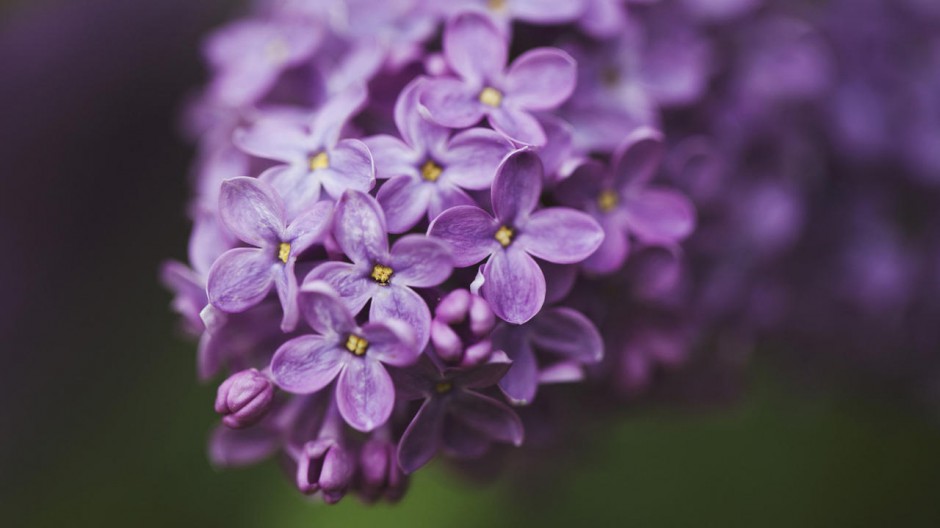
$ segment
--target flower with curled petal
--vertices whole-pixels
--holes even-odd
[[[389,249],[385,216],[377,201],[369,195],[358,191],[347,191],[337,203],[333,225],[333,236],[342,251],[352,263],[334,261],[321,264],[307,275],[304,284],[322,279],[335,289],[352,312],[357,314],[371,298],[369,315],[372,320],[398,319],[407,323],[414,331],[418,348],[422,350],[429,340],[431,316],[427,303],[411,288],[427,288],[439,285],[450,276],[453,266],[450,251],[441,241],[422,235],[413,234],[402,237]]]
[[[596,273],[612,273],[622,266],[629,254],[629,234],[648,245],[673,246],[688,236],[695,227],[695,208],[683,194],[673,190],[648,185],[658,170],[663,150],[662,133],[649,128],[641,128],[629,136],[618,149],[609,168],[596,161],[586,161],[556,188],[556,195],[561,203],[587,211],[603,226],[605,237],[599,249],[581,264],[586,270]]]
[[[419,102],[432,121],[451,128],[462,128],[474,125],[485,116],[492,127],[518,143],[535,146],[543,145],[546,140],[545,131],[531,112],[554,109],[566,101],[575,89],[577,67],[574,59],[565,52],[554,48],[538,48],[527,51],[506,68],[508,45],[506,38],[490,19],[478,13],[461,13],[449,21],[444,33],[444,54],[450,68],[459,78],[437,78],[429,80],[420,91]]]
[[[483,269],[484,281],[481,292],[497,316],[511,323],[520,324],[529,320],[542,308],[546,293],[544,274],[533,257],[560,264],[578,263],[591,255],[602,243],[603,231],[596,221],[583,212],[564,207],[551,207],[536,211],[542,187],[543,169],[538,156],[531,151],[520,150],[507,157],[499,167],[491,192],[495,218],[476,206],[458,206],[445,211],[432,222],[428,234],[442,239],[452,247],[455,264],[460,267],[469,266],[489,257]]]
[[[385,423],[391,414],[395,399],[395,388],[383,364],[406,366],[416,361],[420,351],[414,344],[410,328],[399,320],[382,318],[382,322],[370,322],[358,327],[353,316],[329,285],[321,282],[306,283],[299,300],[300,307],[306,321],[316,333],[299,336],[283,344],[275,353],[271,361],[271,371],[274,381],[282,389],[295,394],[310,394],[321,390],[336,379],[336,405],[343,419],[352,427],[361,431],[368,432]]]
[[[241,247],[228,250],[217,259],[208,273],[207,290],[209,304],[225,312],[234,313],[243,312],[261,302],[274,285],[283,308],[282,329],[288,332],[295,327],[298,316],[296,307],[297,283],[294,268],[298,256],[320,239],[329,225],[333,205],[326,201],[314,204],[306,212],[288,224],[283,201],[274,189],[265,182],[252,178],[240,177],[225,181],[221,189],[219,212],[222,222],[228,230],[240,240],[255,247]]]
[[[425,215],[429,221],[448,208],[459,205],[472,205],[475,201],[464,191],[489,188],[499,162],[513,149],[511,143],[498,133],[489,129],[477,128],[463,131],[451,137],[450,130],[423,119],[418,111],[418,94],[423,82],[420,78],[404,89],[396,102],[394,117],[401,139],[387,135],[378,135],[364,139],[375,159],[377,178],[389,180],[378,190],[377,199],[385,212],[390,233],[401,233],[413,228]]]

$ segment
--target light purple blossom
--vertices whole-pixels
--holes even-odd
[[[342,251],[352,262],[333,261],[319,265],[306,277],[305,284],[323,279],[335,289],[352,312],[357,314],[371,298],[369,314],[371,320],[397,319],[404,321],[414,330],[417,345],[421,350],[427,344],[430,332],[431,316],[427,304],[412,288],[427,288],[439,285],[450,276],[453,266],[449,249],[441,241],[421,235],[412,234],[401,238],[389,249],[385,217],[379,204],[369,195],[356,191],[347,191],[338,202],[334,216],[333,236]]]
[[[517,20],[534,24],[549,25],[574,21],[585,11],[586,0],[459,0],[446,2],[442,2],[442,11],[447,14],[457,14],[467,11],[476,11],[498,21],[506,29],[512,21]]]
[[[272,377],[281,389],[297,394],[310,394],[322,390],[336,378],[336,405],[344,420],[355,429],[368,432],[385,423],[391,414],[395,399],[395,388],[383,364],[406,366],[415,361],[420,351],[414,344],[410,330],[406,324],[394,319],[371,322],[359,327],[348,309],[327,284],[319,282],[306,283],[300,299],[301,309],[306,321],[316,333],[303,335],[286,342],[275,353],[271,361]]]
[[[484,283],[481,291],[497,316],[511,323],[521,324],[532,318],[543,307],[546,291],[545,277],[533,257],[556,263],[568,264],[580,262],[592,254],[603,242],[603,232],[598,223],[585,213],[570,208],[556,207],[536,210],[542,186],[543,170],[538,156],[529,151],[522,150],[510,155],[499,167],[491,192],[495,218],[476,206],[458,206],[445,211],[432,222],[428,233],[445,241],[452,247],[455,265],[466,267],[488,258],[483,268]]]
[[[476,203],[464,190],[479,190],[489,188],[499,163],[512,149],[512,145],[498,133],[488,129],[478,128],[463,131],[451,137],[450,130],[425,120],[418,111],[418,97],[423,81],[419,78],[403,90],[396,104],[394,116],[401,139],[385,134],[364,139],[375,160],[377,178],[389,180],[378,190],[377,199],[385,212],[390,233],[402,233],[413,227],[424,217],[431,220],[445,210],[456,205],[471,205]]]
[[[329,225],[333,205],[326,201],[315,204],[304,214],[287,224],[284,203],[274,189],[263,181],[242,177],[226,181],[222,186],[219,209],[222,222],[231,233],[252,247],[234,248],[224,253],[216,260],[208,274],[207,291],[209,303],[222,311],[232,313],[242,312],[262,301],[274,285],[283,309],[282,329],[289,332],[296,325],[298,313],[296,308],[297,282],[294,267],[298,256],[320,239]]]
[[[544,144],[546,140],[544,130],[530,112],[554,109],[563,103],[574,91],[577,73],[575,61],[566,52],[553,48],[540,48],[529,50],[518,58],[506,69],[508,42],[502,32],[485,16],[474,13],[461,13],[449,21],[444,34],[444,52],[448,65],[459,77],[430,79],[423,87],[418,100],[430,119],[442,125],[453,128],[462,128],[474,125],[485,116],[493,128],[519,143],[536,146]]]

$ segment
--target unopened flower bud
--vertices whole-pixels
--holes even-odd
[[[452,328],[438,319],[433,319],[431,327],[431,341],[438,356],[445,361],[450,362],[459,362],[463,353],[463,345],[460,338]]]
[[[362,448],[360,455],[361,489],[363,499],[370,502],[374,501],[383,496],[392,501],[397,501],[402,497],[407,486],[407,477],[398,465],[396,455],[396,446],[390,442],[374,439],[367,442]]]
[[[469,313],[469,322],[471,331],[475,337],[480,337],[486,335],[493,329],[496,320],[493,312],[488,302],[478,295],[473,295],[470,300]]]
[[[353,472],[353,462],[347,450],[333,439],[320,439],[306,443],[298,461],[296,481],[299,490],[308,495],[322,490],[324,500],[331,504],[339,501],[344,495],[349,486]]]
[[[215,411],[223,416],[223,423],[227,426],[233,428],[242,428],[252,425],[260,420],[268,410],[272,401],[274,393],[273,383],[265,376],[256,369],[246,369],[231,376],[220,385],[215,403]]]

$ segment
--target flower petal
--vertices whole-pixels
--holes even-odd
[[[614,155],[612,163],[612,171],[617,188],[622,190],[632,184],[643,184],[651,180],[658,170],[664,153],[664,141],[662,133],[649,127],[641,127],[632,132],[618,148]]]
[[[251,465],[259,462],[274,454],[280,445],[281,435],[280,431],[276,429],[262,426],[245,429],[234,429],[220,425],[213,432],[209,441],[209,459],[214,466],[221,467],[239,467]]]
[[[424,402],[404,432],[399,443],[398,454],[398,463],[406,473],[412,473],[432,459],[440,448],[446,407],[445,402],[439,398],[431,398]]]
[[[281,389],[296,394],[309,394],[319,391],[334,380],[342,368],[345,353],[334,340],[327,340],[320,336],[312,335],[303,335],[285,342],[277,350],[271,360],[271,371],[273,379]]]
[[[478,13],[464,12],[449,20],[444,31],[443,48],[449,66],[462,77],[477,84],[495,79],[502,74],[507,58],[508,44],[504,35],[487,16]]]
[[[535,152],[524,150],[519,150],[509,155],[499,166],[493,184],[491,194],[493,208],[497,218],[509,227],[514,227],[528,216],[535,208],[538,203],[542,187],[542,164]]]
[[[270,291],[273,281],[274,256],[263,249],[247,248],[237,248],[228,251],[218,258],[210,270],[207,280],[207,292],[209,303],[223,311],[231,313],[242,312],[259,303]]]
[[[317,203],[321,195],[321,180],[318,174],[311,173],[303,163],[294,165],[279,165],[266,170],[259,176],[259,180],[270,184],[284,200],[286,218],[291,219],[297,217],[313,204]]]
[[[511,106],[505,105],[488,113],[489,123],[494,129],[505,135],[517,143],[534,147],[541,147],[546,143],[547,137],[538,120],[525,110]]]
[[[495,314],[503,320],[516,324],[525,323],[538,313],[544,303],[546,291],[545,279],[537,263],[521,249],[511,246],[505,250],[494,253],[483,269],[485,280],[481,289],[483,296],[490,304]]]
[[[574,21],[580,17],[585,9],[585,0],[512,0],[511,5],[512,13],[516,18],[541,25],[553,25],[561,23]]]
[[[337,296],[337,292],[326,282],[320,281],[312,281],[308,279],[304,284],[303,292],[299,295],[299,307],[309,325],[318,333],[326,336],[336,334],[342,335],[356,330],[356,323],[354,317],[341,298]]]
[[[552,48],[537,48],[526,52],[516,59],[509,68],[505,79],[506,103],[530,110],[549,110],[557,107],[570,97],[574,90],[577,77],[577,66],[575,60],[567,53],[561,50]]]
[[[446,141],[450,133],[448,129],[427,120],[420,111],[420,96],[427,79],[420,77],[404,88],[399,96],[394,109],[394,117],[396,125],[401,136],[414,152],[424,154],[431,147],[442,144]]]
[[[497,168],[505,156],[513,150],[513,145],[500,134],[492,130],[481,128],[474,128],[457,133],[449,142],[445,151],[438,154],[439,161],[444,165],[444,170],[441,176],[441,180],[466,189],[479,190],[489,188],[495,176]]]
[[[431,315],[426,303],[419,295],[409,288],[391,283],[386,286],[378,286],[375,291],[370,308],[370,321],[386,321],[390,319],[396,319],[408,325],[414,332],[413,336],[418,350],[423,350],[428,342],[430,334]]]
[[[679,192],[665,189],[650,189],[640,191],[625,197],[625,207],[629,228],[639,239],[649,244],[672,244],[687,237],[695,228],[695,209],[689,199]]]
[[[512,360],[512,365],[506,373],[499,381],[499,387],[507,398],[513,403],[519,405],[527,405],[534,400],[538,386],[538,366],[535,355],[528,340],[527,332],[523,329],[502,325],[493,332],[493,345],[504,352]]]
[[[395,403],[395,390],[390,376],[379,361],[365,357],[359,358],[351,358],[346,362],[346,366],[339,375],[336,391],[336,402],[341,415],[350,426],[362,432],[368,432],[382,425],[388,420]]]
[[[394,272],[392,281],[402,285],[425,288],[439,285],[450,276],[453,267],[449,248],[446,243],[438,239],[416,234],[411,234],[400,239],[392,246],[390,264]]]
[[[344,139],[339,142],[336,147],[329,151],[329,167],[322,170],[321,181],[324,188],[331,197],[338,198],[345,190],[350,189],[365,192],[371,190],[375,183],[375,170],[372,155],[367,147],[362,141],[354,139]]]
[[[220,193],[219,215],[224,225],[236,236],[244,242],[260,247],[268,243],[278,243],[285,224],[284,204],[274,189],[265,182],[253,178],[240,177],[223,181]]]
[[[275,287],[283,312],[281,324],[281,328],[285,333],[293,331],[298,321],[300,312],[297,303],[297,293],[298,289],[297,280],[294,270],[295,259],[291,258],[285,265],[273,271],[273,275]]]
[[[439,181],[432,186],[428,186],[431,190],[427,211],[428,220],[432,220],[444,211],[451,208],[461,206],[475,206],[476,202],[464,191],[459,187],[448,182]]]
[[[411,176],[398,176],[391,179],[381,186],[376,198],[385,213],[390,233],[403,233],[415,226],[426,214],[433,189]]]
[[[522,423],[517,414],[504,404],[492,398],[473,392],[461,392],[456,396],[452,409],[452,414],[454,418],[461,421],[494,440],[510,443],[517,446],[522,444],[524,437],[524,432]]]
[[[600,194],[605,190],[610,190],[609,173],[608,168],[598,161],[589,159],[579,164],[574,170],[569,177],[560,182],[553,193],[561,204],[574,208],[591,210],[597,208],[597,201]]]
[[[302,125],[292,120],[269,117],[258,120],[250,127],[237,129],[233,135],[233,140],[236,146],[247,153],[257,157],[279,161],[286,163],[291,163],[303,160],[307,154],[307,145],[309,138]]]
[[[440,125],[452,128],[462,128],[472,126],[481,120],[484,115],[484,110],[477,98],[479,89],[467,85],[458,79],[440,78],[429,80],[424,83],[419,96],[419,100],[421,113],[434,122]]]
[[[410,328],[403,324],[390,324],[399,322],[392,320],[387,324],[380,322],[370,322],[362,326],[362,335],[369,343],[367,354],[383,363],[399,367],[404,367],[413,364],[418,358],[421,351],[414,346]]]
[[[377,201],[369,195],[361,191],[349,190],[340,197],[334,215],[334,223],[333,234],[342,251],[354,262],[358,264],[374,264],[376,260],[384,259],[388,253],[387,229],[383,211]]]
[[[573,309],[565,307],[555,307],[544,311],[532,320],[529,338],[536,347],[585,363],[596,363],[602,359],[604,351],[603,341],[597,328],[585,315]]]
[[[451,248],[455,267],[466,267],[478,262],[500,247],[494,236],[498,226],[496,222],[488,213],[476,206],[458,206],[445,211],[432,221],[428,231],[430,236],[438,237],[446,242]]]
[[[602,244],[604,232],[600,225],[590,215],[573,209],[561,207],[553,207],[536,211],[528,220],[518,234],[514,243],[535,256],[554,263],[567,264],[580,262],[592,254]]]
[[[472,459],[482,457],[489,449],[492,442],[485,434],[479,432],[461,421],[449,417],[444,420],[443,436],[443,453],[449,457]]]
[[[369,279],[363,269],[353,264],[342,262],[325,262],[314,268],[305,278],[301,289],[306,292],[311,284],[317,281],[324,281],[334,290],[348,308],[353,315],[361,311],[373,294],[377,284]]]
[[[608,274],[619,270],[624,264],[629,253],[630,247],[629,237],[616,220],[604,217],[600,223],[604,231],[604,238],[597,250],[581,263],[582,268],[590,273],[601,274]]]
[[[405,176],[418,177],[417,167],[422,162],[421,153],[415,151],[401,140],[389,135],[378,135],[363,139],[373,157],[377,179],[389,179],[399,176]]]
[[[508,357],[505,353],[497,352],[489,362],[472,368],[457,368],[453,369],[453,376],[454,384],[459,387],[475,389],[490,387],[498,383],[501,378],[507,373],[512,364]],[[451,373],[449,370],[445,375]]]
[[[333,206],[330,201],[321,201],[314,204],[303,214],[297,218],[287,227],[286,232],[287,237],[290,241],[290,256],[295,258],[316,242],[321,241],[327,230],[331,225]]]

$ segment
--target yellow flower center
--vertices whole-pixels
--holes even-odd
[[[427,160],[421,168],[421,174],[423,179],[430,182],[436,182],[440,176],[442,172],[442,167],[434,162],[435,161]]]
[[[512,238],[514,234],[512,229],[506,226],[501,226],[497,231],[493,237],[504,247],[508,247],[512,242]]]
[[[487,0],[487,5],[489,9],[493,11],[500,12],[505,11],[506,7],[506,0]]]
[[[369,346],[369,342],[365,339],[354,334],[350,334],[347,339],[345,346],[347,350],[357,356],[364,356]]]
[[[286,264],[288,260],[290,255],[291,247],[290,243],[283,242],[278,245],[278,259],[282,261],[282,262]]]
[[[280,38],[275,38],[268,42],[265,47],[265,54],[269,61],[274,64],[280,64],[286,61],[290,54],[290,50],[284,39]]]
[[[381,285],[386,286],[389,282],[390,278],[394,272],[392,268],[379,264],[375,264],[371,273],[371,278]]]
[[[497,108],[501,105],[503,94],[497,89],[490,87],[486,87],[479,93],[479,101],[484,104],[492,107]]]
[[[439,381],[435,386],[435,391],[439,394],[444,394],[452,390],[453,387],[451,382],[447,381]]]
[[[315,155],[314,155],[309,158],[309,167],[311,171],[315,171],[319,169],[324,169],[329,167],[329,157],[325,152],[321,152]]]
[[[609,190],[603,190],[598,196],[597,200],[598,206],[601,212],[607,213],[614,209],[619,204],[619,196],[615,191]]]

